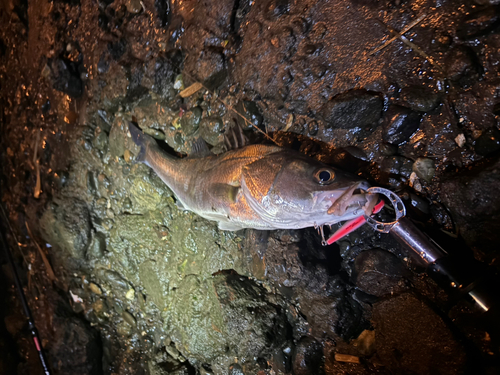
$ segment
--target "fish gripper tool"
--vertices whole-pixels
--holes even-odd
[[[477,260],[472,256],[457,256],[447,252],[417,227],[406,215],[406,208],[400,197],[388,189],[377,187],[370,187],[367,192],[373,194],[379,194],[385,196],[394,208],[396,216],[393,222],[382,222],[377,220],[372,216],[364,215],[367,224],[375,230],[382,233],[388,233],[418,256],[422,262],[428,274],[445,290],[469,296],[484,314],[481,314],[481,321],[486,324],[485,329],[500,340],[500,278],[495,269]]]

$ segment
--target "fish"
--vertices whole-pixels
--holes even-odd
[[[162,150],[156,141],[130,122],[128,134],[139,148],[135,159],[151,168],[170,189],[174,193],[180,208],[190,211],[208,220],[216,221],[221,230],[235,231],[248,228],[260,230],[299,229],[310,227],[321,228],[321,233],[324,225],[330,225],[359,217],[365,214],[371,214],[377,200],[377,196],[366,192],[370,185],[364,180],[315,160],[296,151],[273,145],[255,144],[232,150],[219,155],[213,154],[201,139],[193,144],[193,151],[188,157],[182,158],[175,157]]]

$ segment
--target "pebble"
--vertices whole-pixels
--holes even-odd
[[[439,105],[440,99],[439,95],[431,89],[423,87],[417,86],[410,86],[402,89],[400,93],[400,97],[398,103],[415,111],[425,112],[429,112],[435,108]]]
[[[307,126],[309,136],[314,136],[318,133],[319,127],[317,121],[313,120],[314,121],[309,122]]]
[[[158,140],[160,140],[164,141],[166,138],[165,134],[160,130],[159,130],[152,128],[143,128],[142,130],[144,133],[149,135]]]
[[[91,282],[89,285],[90,290],[94,293],[100,295],[102,294],[102,291],[100,287],[94,283]]]
[[[455,139],[455,141],[459,147],[463,147],[465,145],[466,141],[466,139],[463,133],[460,133]]]
[[[124,152],[124,160],[128,163],[132,162],[134,158],[134,156],[131,152],[130,150],[126,149]]]
[[[222,119],[217,116],[212,116],[202,119],[200,125],[200,132],[202,139],[206,141],[209,144],[213,146],[217,145],[220,141],[220,137],[224,129],[224,125]]]
[[[407,141],[420,125],[421,118],[421,114],[404,107],[396,105],[390,105],[384,116],[383,123],[383,140],[394,145],[399,145]]]
[[[129,13],[135,14],[139,13],[142,9],[141,0],[126,0],[125,3],[126,8]]]
[[[134,316],[130,313],[126,311],[123,311],[122,316],[125,322],[127,322],[131,327],[135,327],[136,325],[136,320]]]
[[[422,179],[427,182],[431,181],[435,174],[435,165],[433,160],[426,158],[418,158],[413,165],[412,169],[420,179]]]
[[[338,95],[324,105],[320,111],[328,128],[352,129],[358,127],[363,127],[378,122],[382,116],[383,102],[381,96],[375,93],[359,89],[361,90],[352,90],[342,94]]]
[[[185,135],[189,136],[193,134],[198,130],[202,116],[202,110],[199,106],[192,109],[192,110],[185,113],[180,120],[181,128]]]
[[[174,89],[179,90],[183,90],[184,88],[183,78],[182,74],[180,74],[176,76],[174,82]]]
[[[475,152],[481,155],[486,156],[494,153],[500,150],[500,131],[494,128],[493,129],[489,129],[484,132],[479,136],[475,142],[474,148]]]
[[[130,300],[133,300],[135,297],[135,290],[132,288],[131,288],[127,291],[126,296],[126,298]]]

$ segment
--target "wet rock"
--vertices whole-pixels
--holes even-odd
[[[431,308],[411,294],[404,294],[373,304],[373,310],[372,323],[375,329],[375,342],[377,356],[384,366],[391,368],[397,368],[399,372],[404,373],[427,374],[431,372],[450,375],[461,371],[465,357],[464,348],[456,339],[448,327],[450,323],[446,323]]]
[[[98,374],[102,372],[102,347],[100,343],[99,335],[90,327],[88,323],[76,318],[72,318],[52,317],[59,323],[58,328],[52,331],[51,344],[49,347],[49,354],[51,358],[55,358],[58,360],[53,362],[53,370],[58,373],[79,375]]]
[[[309,122],[307,126],[308,135],[310,136],[314,136],[318,133],[319,127],[318,122],[314,120],[310,122]]]
[[[391,105],[385,114],[383,122],[383,139],[387,142],[396,145],[406,142],[417,129],[420,126],[421,116],[422,115],[407,108],[396,105]]]
[[[272,21],[277,19],[288,13],[290,8],[290,1],[288,0],[270,0],[267,4],[265,12],[265,15],[267,19]]]
[[[160,130],[159,130],[152,128],[143,128],[142,130],[144,133],[149,135],[158,140],[162,140],[162,141],[166,139],[166,135]]]
[[[231,274],[221,275],[214,280],[214,285],[224,316],[224,320],[226,324],[228,345],[233,348],[237,348],[238,357],[243,356],[249,358],[258,357],[263,349],[272,345],[281,346],[285,341],[287,334],[287,324],[284,314],[279,314],[275,307],[266,300],[266,290],[247,277]]]
[[[195,107],[190,111],[186,112],[182,117],[180,123],[181,121],[181,126],[182,130],[187,137],[193,134],[198,130],[200,123],[202,115],[202,109],[199,107]]]
[[[457,36],[462,39],[470,39],[480,37],[496,31],[500,26],[500,10],[498,6],[492,6],[472,12],[465,17],[463,21],[459,23],[459,27],[457,30]]]
[[[250,128],[252,125],[256,127],[260,127],[263,121],[263,117],[256,103],[251,101],[240,101],[237,106],[237,110],[239,113],[244,115],[246,119],[250,122],[250,124],[246,122],[241,122],[242,128],[245,129]]]
[[[350,129],[358,127],[363,127],[377,122],[382,116],[383,101],[379,95],[365,90],[352,90],[345,93],[338,95],[324,105],[320,111],[326,123],[326,126],[330,128]]]
[[[459,173],[443,182],[440,187],[442,201],[451,213],[461,235],[469,246],[473,247],[478,257],[483,258],[487,254],[498,248],[497,244],[500,243],[500,201],[498,193],[498,186],[500,186],[500,159],[497,158],[491,161],[479,164],[474,167]]]
[[[217,145],[221,141],[221,137],[225,128],[223,122],[221,118],[217,116],[211,116],[201,120],[200,127],[200,134],[203,140],[209,144],[213,146]]]
[[[327,27],[324,22],[319,22],[314,24],[311,31],[308,36],[309,36],[309,39],[313,42],[318,42],[322,40],[326,34],[327,32]]]
[[[409,159],[405,158],[401,156],[393,156],[391,157],[384,158],[380,166],[381,171],[385,173],[399,175],[409,178],[412,170],[412,166],[413,162]]]
[[[107,282],[115,289],[121,289],[125,290],[129,288],[129,284],[118,272],[111,270],[103,269],[99,269],[96,273],[98,277],[102,279],[103,281]]]
[[[245,375],[245,374],[242,368],[239,364],[233,364],[229,366],[229,375]]]
[[[80,73],[77,65],[65,59],[57,58],[48,61],[49,66],[51,73],[53,85],[54,89],[65,93],[72,97],[77,98],[81,96],[83,92],[83,83],[80,77]]]
[[[399,259],[391,253],[381,249],[373,249],[361,252],[356,258],[354,262],[354,270],[353,277],[357,287],[366,293],[374,295],[379,297],[404,290],[404,282],[405,267]]]
[[[454,224],[450,214],[446,208],[441,203],[437,202],[432,202],[429,208],[430,213],[435,222],[442,228],[447,231],[451,233],[455,232]]]
[[[125,5],[126,7],[128,12],[132,14],[136,14],[140,12],[142,9],[141,1],[139,0],[127,0],[125,1]]]
[[[104,52],[101,56],[97,65],[97,72],[100,74],[104,74],[108,72],[110,67],[110,64],[105,53]]]
[[[302,277],[308,280],[307,288],[296,288],[295,292],[299,296],[301,303],[301,312],[306,318],[309,324],[311,334],[317,337],[321,337],[325,334],[330,337],[340,336],[345,339],[349,340],[358,335],[361,321],[361,308],[357,302],[353,300],[346,290],[345,284],[338,278],[331,278],[327,277],[324,267],[317,270],[315,275],[307,275]]]
[[[436,92],[430,89],[424,87],[416,86],[410,86],[402,89],[400,93],[400,97],[398,103],[403,106],[407,107],[415,111],[425,112],[429,112],[435,108],[439,105],[440,97]]]
[[[43,214],[40,224],[45,240],[55,248],[59,248],[68,256],[79,259],[84,258],[91,239],[91,231],[90,214],[86,204],[80,200],[68,198],[57,203],[52,204]]]
[[[87,255],[88,259],[97,259],[101,258],[105,255],[106,249],[105,235],[103,233],[97,232],[95,233],[94,233],[92,237],[92,241],[87,252]]]
[[[320,375],[324,374],[324,362],[323,349],[322,345],[311,337],[303,337],[294,348],[292,356],[292,367],[294,375],[304,375],[315,374]]]
[[[125,151],[125,142],[127,135],[128,130],[128,126],[126,122],[119,118],[114,121],[109,134],[109,149],[112,156],[115,157],[115,156],[122,157]]]
[[[477,56],[473,50],[469,47],[463,46],[457,46],[451,50],[445,60],[446,72],[447,78],[457,85],[464,87],[469,87],[480,79],[483,73],[483,69]]]
[[[426,158],[418,158],[415,162],[412,167],[412,169],[416,174],[418,177],[426,181],[426,182],[430,182],[434,176],[436,168],[433,160]]]
[[[108,50],[111,56],[114,60],[118,60],[124,55],[127,50],[127,43],[126,39],[123,38],[118,41],[113,43],[108,43]]]
[[[225,64],[224,56],[220,53],[208,50],[203,50],[196,62],[195,68],[197,77],[208,89],[213,90],[219,87],[223,83],[227,76],[227,72]]]
[[[486,130],[476,141],[474,145],[474,149],[478,154],[486,156],[494,153],[500,150],[500,131],[494,128]]]
[[[154,92],[160,95],[168,100],[172,100],[175,95],[175,91],[173,90],[174,80],[177,70],[170,60],[166,58],[158,58],[155,64],[154,73],[154,81],[155,81],[153,89]]]

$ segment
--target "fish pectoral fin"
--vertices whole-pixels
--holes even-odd
[[[228,222],[219,222],[219,228],[220,230],[235,231],[243,229],[242,227],[234,223]]]
[[[240,186],[234,186],[232,185],[219,183],[214,185],[210,187],[210,194],[216,201],[230,204],[236,202],[238,195],[240,191]]]

